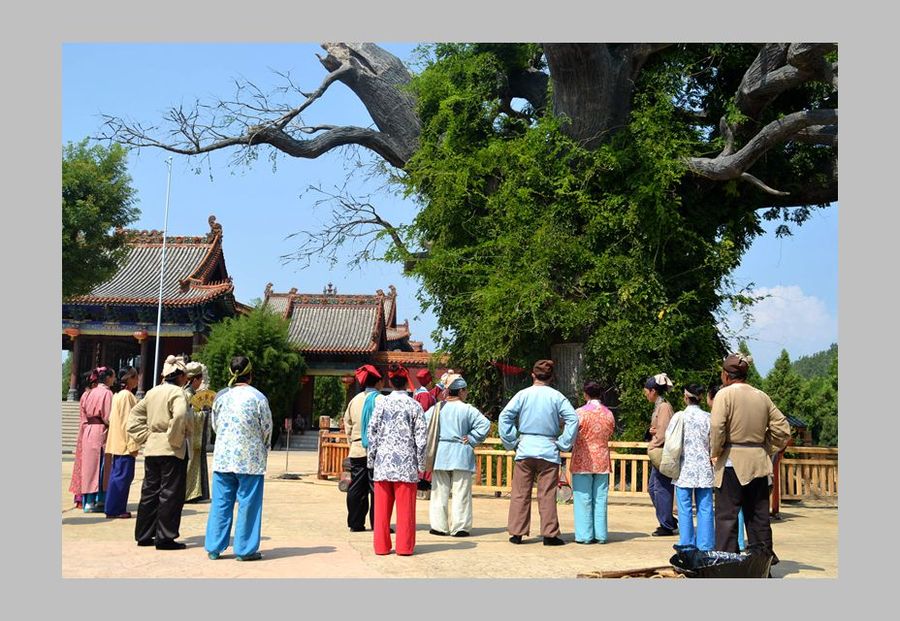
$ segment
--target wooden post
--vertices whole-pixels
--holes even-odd
[[[80,345],[81,341],[77,338],[80,334],[80,330],[76,328],[68,328],[63,331],[71,338],[73,344],[72,359],[70,371],[70,386],[67,395],[67,401],[75,401],[78,397],[78,379],[79,367]]]

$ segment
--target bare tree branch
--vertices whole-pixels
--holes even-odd
[[[372,195],[361,198],[356,197],[346,191],[346,186],[329,192],[318,186],[310,186],[308,190],[321,195],[313,204],[313,209],[327,204],[331,209],[329,223],[319,230],[304,230],[291,234],[288,238],[298,237],[303,240],[294,252],[281,256],[282,262],[297,261],[308,267],[312,258],[322,257],[334,264],[338,262],[338,254],[348,243],[357,245],[348,264],[357,267],[368,260],[379,259],[378,250],[380,243],[385,235],[404,258],[411,255],[400,233],[406,226],[395,226],[381,216],[370,200]]]
[[[835,147],[838,145],[838,133],[836,125],[820,125],[816,126],[812,126],[797,133],[792,139],[797,142],[830,146]]]
[[[686,158],[688,168],[696,174],[714,180],[726,180],[738,178],[751,167],[760,156],[773,147],[786,141],[802,130],[817,125],[833,125],[837,123],[838,110],[814,110],[794,113],[772,122],[764,127],[742,148],[732,155],[720,155],[715,158]]]
[[[825,60],[825,55],[836,48],[835,44],[775,43],[763,46],[753,63],[746,71],[735,98],[738,109],[744,114],[752,119],[758,118],[761,112],[779,95],[809,80],[817,79],[833,84],[832,65]]]
[[[147,126],[110,115],[104,115],[104,128],[97,138],[137,147],[153,147],[184,155],[201,155],[232,147],[242,147],[235,159],[250,161],[250,147],[267,144],[293,157],[314,158],[332,149],[349,144],[356,144],[372,150],[394,166],[401,169],[418,146],[419,122],[415,112],[415,100],[405,87],[412,78],[401,61],[386,51],[372,44],[335,43],[322,45],[329,55],[318,58],[330,72],[313,92],[305,92],[296,87],[285,74],[280,74],[288,84],[274,90],[281,96],[300,95],[305,98],[298,106],[279,103],[248,80],[235,80],[235,97],[210,104],[195,103],[194,108],[173,107],[165,115],[166,127]],[[300,120],[301,114],[324,94],[335,81],[340,81],[352,89],[370,112],[377,128],[341,127],[326,124],[309,127]]]
[[[758,187],[767,193],[778,196],[786,196],[791,193],[777,190],[770,187],[756,177],[748,173],[745,172],[740,175],[741,179],[748,182],[757,187]]]

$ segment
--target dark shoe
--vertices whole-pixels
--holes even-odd
[[[219,559],[221,553],[217,552],[208,552],[208,558],[211,560],[215,560]]]
[[[596,542],[596,540],[584,541],[575,540],[576,543],[578,544],[582,544],[586,545],[588,544],[592,544]]]
[[[395,529],[393,527],[389,527],[391,528],[389,529],[391,534],[394,534],[395,533]]]
[[[452,535],[454,537],[466,537],[470,536],[470,532],[462,530],[457,532]]]
[[[557,546],[564,545],[565,541],[558,537],[543,537],[543,545],[548,546]]]
[[[151,538],[151,539],[137,541],[137,545],[141,547],[155,546],[155,539]]]
[[[236,561],[251,561],[260,560],[262,557],[261,553],[257,552],[244,556],[236,556]]]
[[[672,536],[676,533],[674,531],[660,526],[656,530],[651,533],[652,536]]]
[[[362,532],[366,531],[366,528],[365,527],[353,528],[355,527],[351,527],[349,528],[350,532]]]
[[[450,533],[440,531],[433,528],[429,530],[429,534],[435,535],[438,536],[446,536]]]
[[[132,518],[132,514],[130,512],[126,512],[121,514],[115,515],[106,515],[107,520],[108,519],[128,519]]]
[[[509,542],[515,544],[521,544],[522,542],[522,536],[520,535],[513,535],[509,537]]]
[[[594,538],[592,541],[593,543],[600,544],[606,544],[607,542],[607,540],[603,539],[604,540]]]
[[[178,542],[171,540],[165,540],[163,541],[157,542],[155,546],[157,550],[182,550],[187,548],[185,543]]]

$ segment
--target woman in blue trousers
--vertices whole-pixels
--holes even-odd
[[[583,386],[585,405],[576,411],[579,421],[577,436],[573,447],[570,468],[572,475],[573,505],[575,522],[575,542],[583,544],[606,543],[608,537],[607,518],[607,505],[610,470],[610,460],[608,442],[614,431],[614,419],[610,410],[600,402],[602,390],[598,382],[590,381]]]
[[[680,413],[683,423],[683,436],[680,474],[672,482],[674,486],[679,518],[679,545],[695,545],[700,550],[713,550],[715,545],[715,528],[713,506],[713,488],[714,478],[710,455],[709,435],[710,431],[710,414],[699,407],[700,400],[703,393],[703,387],[696,384],[691,384],[684,388],[684,401],[687,407]],[[693,504],[697,507],[697,524],[695,530],[693,520]]]
[[[216,436],[213,463],[212,497],[206,532],[205,547],[210,559],[216,560],[228,546],[231,535],[234,504],[238,504],[237,518],[234,527],[234,549],[237,561],[259,560],[262,556],[258,550],[260,545],[264,474],[272,430],[272,416],[266,396],[250,385],[252,378],[252,364],[246,356],[235,356],[230,363],[231,378],[229,388],[217,395],[212,407],[211,424]]]

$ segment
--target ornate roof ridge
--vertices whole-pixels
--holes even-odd
[[[213,245],[222,240],[222,225],[217,223],[215,215],[210,215],[208,219],[210,230],[206,235],[198,236],[166,235],[166,244],[191,245]],[[155,229],[149,230],[127,229],[119,230],[126,238],[128,243],[136,245],[148,245],[163,244],[163,232]]]

